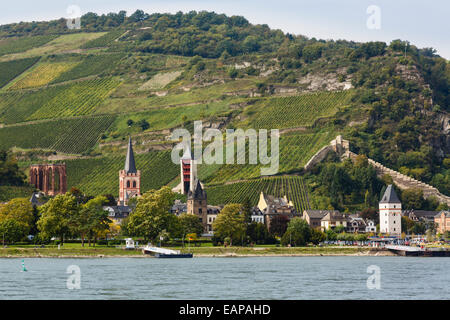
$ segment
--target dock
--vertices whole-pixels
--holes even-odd
[[[145,254],[149,254],[153,255],[158,258],[192,258],[194,254],[190,253],[182,253],[178,250],[174,250],[158,247],[148,245],[142,248],[142,252]]]
[[[420,247],[416,247],[401,245],[386,245],[384,248],[398,255],[403,256],[413,256],[436,257],[450,257],[450,251],[446,248],[432,248]]]

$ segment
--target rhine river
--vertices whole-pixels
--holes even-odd
[[[344,256],[342,257],[264,257],[165,259],[141,258],[62,259],[34,258],[25,259],[26,272],[22,271],[21,258],[0,259],[0,299],[437,299],[450,299],[450,258],[384,257],[370,257]],[[77,265],[80,269],[80,289],[67,289],[67,280],[70,275],[66,272],[69,265]],[[367,272],[367,268],[374,265],[380,268],[380,289],[367,289],[367,279],[373,274]]]

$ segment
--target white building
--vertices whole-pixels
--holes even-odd
[[[386,234],[393,236],[400,236],[401,232],[401,203],[392,185],[389,185],[386,190],[379,204],[380,220],[380,232]]]
[[[375,233],[376,231],[376,226],[374,221],[370,220],[366,220],[366,227],[365,232],[368,233]]]

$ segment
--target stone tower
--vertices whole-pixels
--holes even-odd
[[[119,198],[118,205],[127,205],[129,199],[140,195],[140,170],[136,170],[134,155],[132,147],[131,136],[129,139],[126,159],[124,169],[119,171]]]
[[[197,215],[204,228],[205,233],[207,229],[207,198],[206,191],[204,191],[200,182],[197,178],[194,185],[194,188],[189,190],[187,196],[187,214],[193,214]]]
[[[188,194],[189,190],[194,190],[194,185],[196,178],[197,169],[196,168],[196,162],[192,157],[189,149],[187,149],[183,156],[180,160],[180,164],[181,174],[180,172],[181,180],[181,194]]]
[[[389,185],[386,190],[379,204],[380,224],[380,232],[394,236],[400,236],[402,231],[401,230],[401,203],[392,185]]]

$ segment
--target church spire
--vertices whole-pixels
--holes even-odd
[[[137,171],[136,169],[134,155],[132,147],[131,137],[129,137],[128,148],[127,153],[124,170],[127,172],[125,173],[136,173]]]

